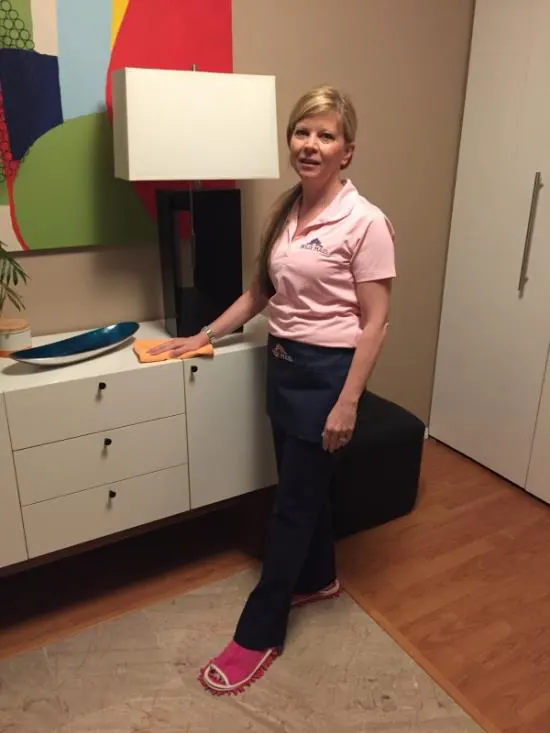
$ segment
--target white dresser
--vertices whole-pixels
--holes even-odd
[[[276,480],[276,468],[264,396],[266,321],[259,315],[243,333],[221,341],[213,359],[200,358],[140,364],[130,344],[87,362],[46,370],[0,358],[0,567],[5,567],[212,504],[274,484]],[[135,338],[167,338],[162,323],[143,323]],[[34,346],[59,337],[34,339]]]

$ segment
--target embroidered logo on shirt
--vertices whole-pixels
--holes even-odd
[[[289,355],[281,344],[277,344],[272,348],[272,353],[276,358],[285,360],[289,362],[293,362],[293,358]]]
[[[306,242],[300,245],[300,249],[311,250],[317,252],[326,256],[329,256],[329,252],[323,247],[321,242],[318,238],[314,238],[308,242]]]

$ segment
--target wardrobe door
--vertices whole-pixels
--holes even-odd
[[[550,336],[550,273],[544,249],[548,249],[549,228],[547,215],[550,187],[540,188],[540,182],[550,175],[543,148],[549,126],[543,131],[540,79],[545,69],[536,67],[544,54],[541,45],[541,18],[546,14],[550,0],[477,0],[467,92],[454,202],[429,431],[431,435],[518,484],[525,485]]]
[[[533,241],[532,257],[529,266],[531,277],[538,276],[539,271],[546,274],[547,301],[542,311],[543,323],[534,327],[543,328],[547,325],[544,321],[546,311],[550,310],[550,209],[550,17],[550,0],[539,0],[540,12],[536,41],[534,45],[535,53],[530,72],[531,87],[536,91],[529,98],[536,111],[529,117],[534,121],[531,136],[532,141],[543,140],[543,144],[533,151],[533,158],[537,161],[542,160],[541,164],[545,196],[541,196],[537,218],[538,223]],[[550,504],[550,357],[547,361],[543,387],[539,407],[526,485],[527,491]],[[550,339],[550,331],[546,334]]]
[[[547,369],[537,422],[526,486],[527,491],[550,504],[550,361]]]

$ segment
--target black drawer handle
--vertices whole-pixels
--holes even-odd
[[[104,445],[106,446],[110,446],[112,443],[112,439],[110,438],[105,438],[104,441]]]
[[[109,498],[111,499],[116,497],[117,495],[116,491],[112,490],[110,490],[109,493]]]
[[[192,366],[191,367],[191,372],[194,373],[198,372],[198,366],[194,365]]]
[[[106,384],[105,382],[101,381],[98,385],[98,390],[101,391],[105,390],[107,385]]]

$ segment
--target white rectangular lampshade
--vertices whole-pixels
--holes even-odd
[[[113,72],[112,79],[113,122],[115,176],[126,180],[139,181],[164,181],[237,180],[279,178],[279,166],[275,80],[274,76],[156,69],[124,68]]]

